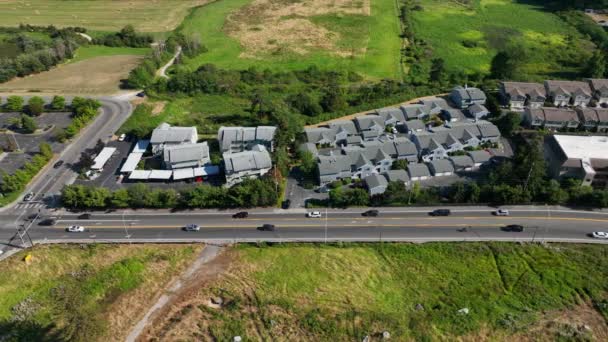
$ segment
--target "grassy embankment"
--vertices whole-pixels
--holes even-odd
[[[293,340],[360,341],[366,335],[376,336],[383,331],[390,331],[392,340],[452,340],[456,338],[506,340],[514,336],[525,336],[538,340],[553,340],[567,336],[571,338],[602,337],[608,330],[605,320],[608,316],[608,247],[600,245],[523,245],[503,243],[474,243],[460,244],[435,243],[423,245],[393,244],[347,245],[340,247],[279,245],[272,247],[241,246],[234,251],[235,265],[223,279],[203,289],[188,302],[188,310],[178,308],[157,327],[166,336],[194,337],[206,339],[228,340],[237,334],[248,340]],[[583,304],[599,322],[591,331],[580,331],[578,324],[552,322],[551,326],[536,328],[551,310],[574,310],[565,321],[575,322],[576,309]],[[211,309],[205,301],[212,296],[224,297],[225,305],[222,309]],[[462,308],[468,308],[468,314],[458,313]],[[176,322],[199,322],[191,325]]]
[[[0,262],[0,338],[11,336],[8,340],[31,341],[69,340],[74,341],[117,340],[124,339],[130,328],[148,307],[172,277],[179,274],[200,250],[200,246],[135,245],[131,246],[90,245],[86,246],[45,246],[34,249]],[[28,265],[23,260],[28,253],[34,257]]]
[[[398,20],[394,1],[372,1],[371,15],[328,13],[321,15],[313,15],[305,17],[316,28],[328,30],[331,34],[339,36],[335,48],[340,49],[352,50],[365,49],[364,53],[343,57],[339,54],[330,53],[325,49],[312,47],[303,53],[293,53],[294,45],[287,36],[283,45],[269,51],[256,51],[252,54],[243,49],[243,41],[228,34],[226,28],[230,15],[242,10],[251,3],[251,0],[237,0],[233,1],[218,1],[195,9],[184,21],[179,29],[183,32],[199,34],[209,51],[188,61],[187,65],[193,69],[205,63],[213,63],[223,68],[236,69],[244,69],[254,66],[260,69],[269,68],[273,70],[291,70],[302,69],[312,65],[335,70],[351,70],[372,78],[398,78],[401,74],[399,59],[401,45]],[[260,44],[282,42],[283,37],[273,36],[273,32],[268,32],[269,36],[255,37],[265,41]],[[240,13],[242,18],[252,17],[251,30],[260,30],[255,24],[255,14]],[[288,16],[282,17],[277,21],[294,19]],[[270,16],[274,14],[262,13]]]
[[[554,14],[543,10],[540,5],[536,6],[532,1],[502,0],[473,0],[467,5],[462,2],[438,0],[421,0],[422,11],[412,11],[416,35],[430,43],[436,56],[445,59],[447,69],[470,72],[489,72],[491,60],[498,50],[509,48],[509,44],[524,47],[529,54],[527,63],[521,72],[539,80],[545,77],[565,77],[578,73],[583,65],[567,65],[564,61],[579,53],[576,49],[583,50],[592,49],[592,44],[574,29]]]

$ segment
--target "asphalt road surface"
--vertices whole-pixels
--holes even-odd
[[[427,214],[435,208],[380,208],[378,217],[362,217],[363,209],[335,210],[322,211],[323,218],[307,218],[304,211],[262,210],[250,211],[247,219],[233,219],[232,214],[237,211],[223,212],[159,212],[135,213],[131,211],[120,213],[93,213],[90,219],[80,219],[78,214],[66,214],[54,216],[57,222],[55,226],[39,226],[38,221],[26,221],[27,235],[22,233],[24,241],[47,242],[183,242],[189,241],[212,242],[249,242],[266,241],[279,242],[302,241],[368,241],[411,241],[415,242],[438,241],[507,241],[608,242],[591,238],[587,235],[594,231],[608,231],[608,213],[567,210],[548,210],[524,207],[510,209],[511,215],[507,217],[497,217],[492,214],[493,208],[480,207],[469,209],[452,209],[452,216],[436,217]],[[25,217],[13,215],[0,216],[0,242],[19,245],[23,242],[14,234],[16,227]],[[508,224],[518,224],[525,227],[524,232],[508,232],[503,229]],[[85,226],[85,233],[68,233],[65,228],[71,225]],[[182,229],[187,224],[201,225],[200,231],[187,232]],[[262,231],[258,229],[264,224],[276,225],[275,231]]]

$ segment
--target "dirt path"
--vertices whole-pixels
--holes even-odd
[[[190,286],[192,282],[199,282],[197,275],[204,266],[214,260],[222,251],[224,247],[213,245],[207,245],[197,259],[180,277],[158,300],[146,313],[142,319],[135,325],[125,340],[128,342],[135,342],[140,336],[148,324],[153,321],[153,316],[161,311],[166,307],[172,303],[174,299],[179,297],[179,294]],[[214,273],[219,273],[224,270],[220,268],[213,268]]]
[[[159,77],[168,79],[169,78],[166,74],[166,70],[171,66],[173,65],[175,61],[179,56],[181,54],[182,50],[181,46],[178,46],[175,55],[162,67],[157,71],[156,76]]]
[[[332,122],[336,121],[345,120],[351,120],[356,117],[369,114],[373,110],[369,110],[360,112],[348,115],[330,120],[311,125],[305,126],[305,128],[312,128],[327,125]],[[422,100],[427,99],[449,95],[446,93],[441,94],[426,96],[413,99],[400,103],[388,106],[386,107],[397,107],[402,105],[411,104],[417,103]]]

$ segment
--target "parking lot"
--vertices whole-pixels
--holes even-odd
[[[9,130],[11,118],[20,118],[19,113],[0,113],[0,143],[0,147],[5,151],[13,149],[18,149],[13,152],[5,152],[0,155],[0,169],[10,174],[20,168],[36,154],[39,152],[39,145],[44,142],[51,145],[53,152],[58,153],[62,151],[66,144],[58,142],[54,139],[56,132],[61,130],[68,126],[71,122],[70,113],[64,112],[58,113],[44,113],[38,117],[33,117],[40,131],[32,134],[23,134],[14,132]]]

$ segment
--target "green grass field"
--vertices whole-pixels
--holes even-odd
[[[470,72],[480,71],[487,72],[490,67],[490,62],[496,51],[506,46],[510,40],[515,44],[525,46],[531,53],[531,61],[524,71],[531,74],[547,74],[575,71],[576,67],[566,67],[558,62],[563,56],[573,52],[572,47],[573,43],[582,44],[587,42],[575,29],[569,26],[554,14],[544,11],[539,7],[515,0],[472,0],[468,6],[456,1],[448,0],[420,0],[423,10],[413,12],[416,35],[428,41],[433,48],[435,55],[444,59],[448,69]]]
[[[54,25],[59,27],[70,26],[81,26],[89,29],[103,31],[116,31],[128,24],[134,25],[137,30],[148,32],[159,32],[170,31],[176,28],[192,7],[207,2],[203,0],[131,0],[127,1],[99,0],[90,1],[72,0],[38,0],[34,1],[12,0],[1,0],[0,5],[0,22],[2,26],[17,26],[22,23],[45,26]]]
[[[224,297],[227,304],[223,311],[202,307],[195,321],[206,322],[202,332],[218,340],[228,340],[231,336],[241,335],[247,340],[286,340],[361,341],[365,335],[375,336],[385,330],[391,332],[391,340],[403,341],[418,340],[455,340],[459,337],[468,336],[465,340],[507,340],[513,334],[528,334],[544,312],[573,308],[582,303],[592,303],[603,312],[595,312],[601,322],[608,317],[608,247],[600,245],[522,245],[506,243],[434,243],[425,245],[393,244],[346,245],[342,247],[303,245],[277,245],[270,247],[241,246],[237,248],[237,266],[228,276],[202,292]],[[532,340],[555,340],[558,336],[532,336]],[[469,308],[469,314],[458,314],[461,308]],[[417,303],[423,306],[423,310],[416,310]],[[185,326],[177,326],[180,332]]]
[[[355,71],[370,78],[398,78],[401,74],[399,58],[401,45],[399,34],[399,25],[395,2],[391,0],[386,1],[372,0],[371,16],[353,15],[339,15],[329,14],[311,17],[311,22],[341,35],[341,39],[336,44],[340,47],[366,48],[366,52],[361,55],[343,57],[318,49],[302,55],[295,53],[279,51],[251,58],[242,56],[243,48],[237,39],[229,36],[225,31],[225,20],[230,14],[249,4],[252,0],[233,0],[231,1],[217,1],[196,9],[184,21],[180,29],[183,33],[198,33],[209,51],[197,57],[187,61],[187,66],[193,69],[205,63],[212,63],[224,68],[243,69],[254,66],[260,69],[287,70],[302,69],[313,64],[323,68]],[[278,37],[268,37],[269,42]]]
[[[0,339],[11,341],[70,341],[120,340],[124,338],[137,317],[151,305],[151,301],[173,276],[179,275],[201,246],[166,246],[160,245],[130,246],[89,245],[85,247],[77,246],[39,246],[0,262]],[[28,265],[23,259],[29,253],[33,258]],[[115,319],[114,315],[119,315],[121,319]]]
[[[151,51],[149,48],[140,48],[118,47],[111,47],[96,45],[92,45],[90,46],[85,46],[81,47],[77,50],[74,58],[68,61],[68,64],[73,63],[79,62],[85,60],[96,57],[107,56],[127,55],[142,56]]]

